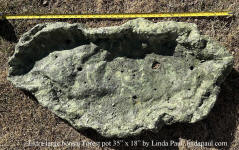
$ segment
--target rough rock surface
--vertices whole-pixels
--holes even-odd
[[[221,84],[232,68],[233,62],[233,58],[227,50],[209,38],[205,36],[200,35],[195,24],[179,22],[165,22],[153,23],[144,19],[134,19],[120,26],[96,28],[87,28],[80,24],[56,23],[51,23],[39,24],[23,35],[16,46],[15,52],[9,61],[9,74],[8,79],[17,87],[21,89],[26,90],[33,94],[39,102],[60,117],[66,120],[76,128],[80,130],[88,128],[93,128],[104,136],[109,137],[115,136],[122,137],[138,134],[143,130],[150,130],[159,129],[166,124],[168,125],[177,122],[187,122],[192,123],[200,120],[206,117],[216,101],[220,88]]]

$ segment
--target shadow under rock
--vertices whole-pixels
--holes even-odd
[[[137,150],[142,149],[168,149],[179,149],[176,144],[183,144],[179,143],[181,138],[186,140],[184,146],[190,148],[201,148],[200,143],[206,147],[221,149],[229,149],[234,138],[233,136],[236,129],[237,111],[237,105],[239,105],[239,99],[236,93],[239,93],[239,72],[233,70],[221,87],[221,92],[215,105],[208,116],[203,120],[192,124],[184,123],[179,123],[168,126],[164,126],[161,130],[156,133],[151,131],[145,131],[139,135],[131,137],[123,138],[106,138],[100,135],[95,131],[91,129],[87,129],[83,131],[79,131],[80,133],[96,142],[107,143],[111,142],[111,144],[105,147],[116,149],[133,149]],[[143,141],[148,142],[149,146],[147,147],[143,145]],[[115,142],[121,143],[116,146],[113,146]],[[136,146],[132,146],[135,144]]]
[[[17,41],[16,33],[15,32],[14,28],[8,20],[4,19],[5,20],[0,20],[0,37],[1,37],[5,40],[16,43]]]
[[[34,104],[39,104],[39,103],[36,97],[30,92],[26,90],[21,89],[22,92],[28,97],[36,103]]]

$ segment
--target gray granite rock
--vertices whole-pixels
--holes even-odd
[[[130,136],[138,134],[143,130],[159,130],[164,124],[168,125],[178,122],[184,122],[193,123],[206,117],[214,105],[220,90],[220,86],[224,79],[231,71],[233,63],[233,58],[228,51],[216,42],[205,36],[200,35],[196,25],[191,23],[175,22],[165,22],[153,23],[144,19],[134,19],[120,26],[96,28],[87,28],[80,24],[56,23],[51,23],[39,24],[23,35],[16,46],[15,52],[9,61],[9,73],[8,78],[16,87],[28,91],[34,95],[40,104],[48,108],[58,116],[68,121],[71,125],[80,130],[91,128],[97,131],[104,136],[109,137],[115,136],[120,137]]]

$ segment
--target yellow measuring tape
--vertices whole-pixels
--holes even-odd
[[[62,18],[60,19],[69,18],[73,18],[92,19],[101,19],[105,18],[110,19],[114,19],[133,18],[149,18],[168,17],[201,17],[206,16],[204,17],[217,16],[233,16],[233,13],[230,11],[223,11],[219,12],[194,12],[174,13],[143,13],[139,14],[135,13],[125,14],[51,14],[31,15],[0,15],[0,19],[8,19],[6,20],[15,19],[57,19]]]

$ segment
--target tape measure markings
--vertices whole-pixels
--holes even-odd
[[[33,15],[2,15],[1,14],[0,19],[5,19],[9,20],[14,19],[56,19],[73,18],[92,19],[101,19],[105,18],[110,19],[114,19],[133,18],[149,18],[168,17],[200,17],[207,16],[205,17],[214,16],[233,16],[233,13],[230,11],[224,11],[220,12],[194,12],[176,13],[145,13],[139,14],[135,13],[127,14],[51,14]]]

